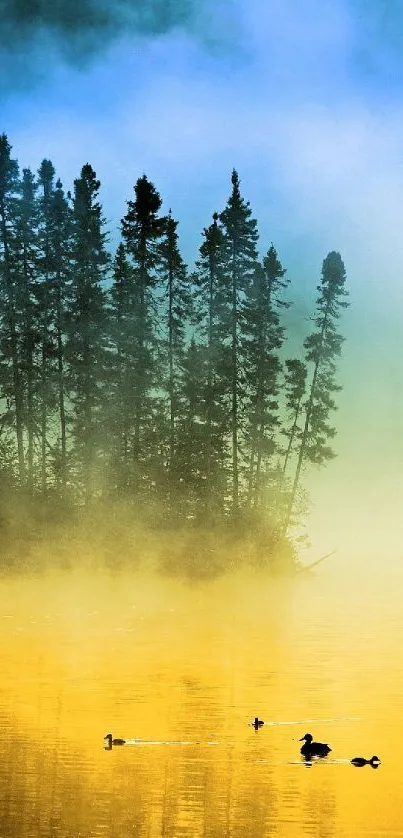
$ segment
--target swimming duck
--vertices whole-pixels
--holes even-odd
[[[108,740],[109,746],[116,745],[122,745],[126,744],[126,740],[119,738],[117,738],[113,739],[111,733],[107,733],[109,734],[105,735],[104,739]]]
[[[315,756],[322,757],[326,756],[331,750],[328,744],[318,742],[314,742],[311,734],[307,733],[298,741],[306,740],[304,744],[301,748],[301,754],[306,757],[311,757]]]
[[[357,767],[361,767],[367,764],[373,766],[371,767],[376,767],[380,764],[380,760],[378,756],[374,755],[368,760],[364,758],[360,757],[356,757],[351,760],[352,764]]]
[[[264,725],[264,721],[258,719],[260,718],[256,717],[255,717],[254,721],[251,722],[251,725],[257,730],[262,726]]]

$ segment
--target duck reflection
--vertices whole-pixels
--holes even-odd
[[[378,756],[375,755],[368,759],[360,757],[354,757],[350,762],[356,767],[362,767],[366,765],[370,765],[374,769],[378,768],[380,764],[380,760]]]

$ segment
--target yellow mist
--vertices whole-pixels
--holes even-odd
[[[3,580],[0,598],[0,654],[3,668],[0,686],[2,823],[8,838],[85,835],[132,836],[281,836],[291,838],[303,835],[334,836],[386,835],[400,829],[402,798],[399,776],[399,732],[402,723],[403,667],[401,656],[403,625],[400,604],[401,579],[395,574],[393,585],[343,578],[334,565],[315,577],[275,582],[261,574],[235,575],[218,581],[196,585],[147,574],[65,571]],[[308,732],[333,747],[328,759],[307,767],[301,759],[299,738]],[[378,770],[353,768],[350,758],[375,754],[383,761]],[[107,732],[136,742],[105,751],[103,737]],[[249,723],[256,714],[267,723],[256,733]]]

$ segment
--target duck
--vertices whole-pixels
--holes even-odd
[[[378,756],[374,755],[370,759],[366,759],[362,757],[356,757],[351,760],[352,764],[357,767],[362,767],[366,765],[370,765],[376,769],[380,763],[380,760]]]
[[[264,721],[261,720],[257,717],[255,717],[251,724],[255,729],[256,730],[257,730],[264,725]]]
[[[113,745],[122,745],[126,744],[126,740],[119,738],[112,739],[112,733],[108,733],[103,739],[108,740],[109,748]]]
[[[312,756],[324,757],[332,750],[328,744],[313,741],[313,736],[307,732],[299,741],[305,741],[304,745],[300,749],[302,755],[306,757],[314,757]]]

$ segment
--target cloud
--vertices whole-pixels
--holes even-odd
[[[10,34],[17,39],[18,44],[28,44],[40,32],[47,31],[64,42],[65,47],[69,49],[82,40],[92,44],[94,48],[101,48],[103,37],[111,38],[127,26],[132,27],[134,32],[161,34],[177,26],[189,26],[202,0],[80,0],[80,3],[73,3],[69,0],[29,0],[2,0],[2,23],[0,38],[0,45],[4,50],[9,43]]]
[[[0,30],[0,91],[18,87],[29,87],[34,82],[51,74],[52,65],[60,58],[76,66],[85,65],[97,55],[103,53],[113,41],[122,36],[158,36],[179,28],[195,31],[208,5],[204,0],[78,0],[51,0],[0,0],[1,23]]]

